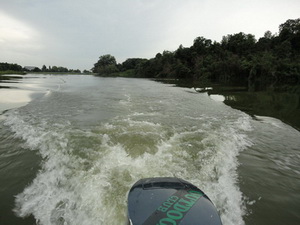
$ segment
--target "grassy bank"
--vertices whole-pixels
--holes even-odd
[[[22,75],[26,74],[26,72],[20,71],[7,70],[5,71],[0,71],[0,75],[14,74],[18,74]]]
[[[28,72],[31,74],[35,74],[39,75],[37,74],[46,75],[95,75],[92,73],[85,73],[69,72]]]
[[[135,73],[135,70],[134,69],[130,69],[130,70],[116,72],[114,73],[104,73],[100,74],[94,73],[92,74],[94,75],[102,77],[120,77],[135,78],[137,77]]]

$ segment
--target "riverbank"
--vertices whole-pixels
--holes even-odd
[[[16,71],[8,70],[6,71],[0,71],[0,81],[1,79],[1,75],[18,74],[20,75],[24,75],[27,73],[22,71]]]

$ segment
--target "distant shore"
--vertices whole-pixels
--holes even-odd
[[[0,71],[0,75],[4,75],[15,74],[24,75],[27,73],[22,71],[16,71],[8,70],[6,71]]]

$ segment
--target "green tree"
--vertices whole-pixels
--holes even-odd
[[[109,54],[107,54],[99,57],[99,60],[95,63],[93,68],[92,69],[93,72],[102,75],[107,75],[113,73],[118,72],[117,64],[116,61],[115,57]]]
[[[185,79],[190,78],[191,72],[191,70],[186,66],[180,62],[179,61],[175,68],[175,74],[176,78],[181,79]]]
[[[300,18],[294,20],[292,19],[287,20],[287,21],[279,26],[279,30],[280,34],[283,34],[281,33],[286,32],[290,34],[296,34],[300,32]]]
[[[287,41],[288,41],[291,43],[291,47],[293,48],[294,53],[299,54],[300,52],[300,18],[293,20],[292,19],[288,20],[284,23],[279,26],[279,37],[282,42]]]
[[[251,53],[254,48],[256,41],[254,35],[250,34],[245,34],[242,32],[232,35],[228,35],[224,37],[223,36],[222,44],[224,48],[236,54],[241,55],[246,55],[250,53]]]
[[[46,72],[47,70],[47,68],[44,64],[42,67],[42,72]]]
[[[207,51],[212,44],[212,41],[210,39],[206,39],[203,37],[198,37],[194,40],[193,47],[192,45],[191,49],[199,54],[203,54],[208,52]]]
[[[51,70],[51,72],[59,72],[58,69],[58,67],[57,66],[53,66]]]
[[[138,65],[144,61],[145,61],[145,59],[137,58],[131,58],[127,59],[122,63],[121,70],[126,71],[126,70],[135,69]]]
[[[230,35],[224,36],[221,42],[212,41],[203,37],[197,37],[191,47],[183,47],[181,44],[175,52],[166,51],[156,54],[154,58],[141,60],[137,59],[128,59],[121,64],[117,65],[114,57],[110,55],[101,56],[99,60],[94,67],[92,71],[101,74],[107,74],[114,72],[120,71],[119,76],[131,76],[151,78],[170,78],[189,79],[203,81],[210,81],[223,83],[243,85],[251,90],[256,90],[273,86],[278,84],[293,83],[300,83],[300,19],[288,20],[279,26],[279,34],[273,34],[269,31],[264,32],[266,33],[257,42],[253,34],[246,34],[242,32]]]
[[[17,64],[7,63],[8,62],[4,63],[0,63],[0,71],[9,71],[7,70],[14,71],[21,71],[23,70],[22,66],[21,66]]]
[[[41,72],[41,69],[37,67],[36,67],[31,71],[36,72]]]

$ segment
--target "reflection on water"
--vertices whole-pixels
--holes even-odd
[[[206,92],[210,97],[212,99],[216,101],[221,101],[233,108],[243,111],[253,116],[257,115],[260,116],[265,116],[277,118],[299,130],[300,130],[300,86],[293,86],[289,87],[285,86],[284,90],[278,91],[267,91],[249,92],[246,88],[240,87],[213,86],[208,88],[206,87],[197,87],[189,86],[197,92],[201,93]],[[183,87],[188,87],[186,82]],[[177,86],[181,86],[180,84],[176,84]]]
[[[32,91],[24,90],[16,90],[10,89],[12,90],[8,90],[2,91],[0,93],[1,93],[0,98],[0,104],[7,103],[25,103],[31,101],[30,94],[34,93]]]
[[[251,115],[256,115],[267,116],[277,118],[290,125],[300,130],[300,96],[298,93],[276,92],[238,92],[230,93],[222,93],[225,97],[224,103],[232,107],[246,112]]]
[[[30,95],[34,92],[27,90],[16,89],[16,87],[23,76],[11,75],[1,75],[0,78],[0,113],[8,109],[19,107],[25,105],[29,102],[31,101]]]
[[[29,74],[25,75],[0,75],[0,114],[7,110],[20,107],[25,105],[34,99],[40,97],[44,95],[48,95],[53,90],[58,90],[63,82],[62,78],[57,78],[51,79],[47,76],[42,74]]]
[[[26,90],[10,89],[0,89],[0,112],[1,112],[8,109],[19,107],[25,105],[29,102],[31,101],[31,94],[33,94],[33,91]]]

